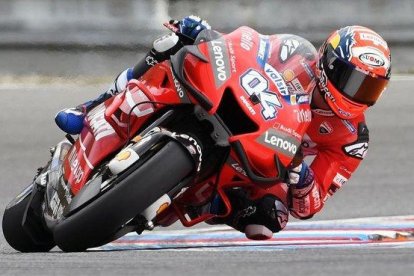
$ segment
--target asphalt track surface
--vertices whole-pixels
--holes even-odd
[[[5,242],[4,237],[0,234],[0,275],[19,275],[23,274],[40,275],[71,275],[75,274],[90,275],[133,275],[274,275],[412,275],[414,270],[414,248],[327,248],[305,249],[300,247],[284,250],[264,251],[258,250],[252,251],[236,250],[232,251],[196,249],[159,250],[97,251],[82,253],[63,253],[55,248],[52,253],[40,254],[24,254],[16,252]],[[401,215],[414,215],[413,185],[414,97],[412,93],[414,77],[396,76],[378,104],[368,112],[367,117],[371,140],[369,151],[365,161],[354,176],[326,205],[322,212],[312,220],[354,218]],[[84,83],[60,84],[55,82],[42,84],[5,83],[0,81],[0,210],[1,217],[6,204],[31,180],[36,169],[49,158],[48,148],[58,142],[64,135],[55,127],[53,119],[55,113],[62,108],[76,105],[82,101],[93,97],[106,87],[101,84],[84,86]]]

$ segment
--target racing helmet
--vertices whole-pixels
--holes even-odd
[[[390,51],[386,42],[379,34],[368,28],[360,26],[348,26],[333,32],[324,43],[319,50],[319,58],[316,72],[319,79],[319,88],[327,103],[334,113],[342,119],[347,119],[354,118],[360,115],[370,106],[374,105],[385,89],[391,76],[391,58]]]

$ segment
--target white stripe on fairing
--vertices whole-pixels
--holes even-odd
[[[133,110],[133,112],[137,117],[141,117],[151,113],[153,112],[153,109],[151,108],[146,109],[142,111],[138,108],[136,106]],[[137,105],[137,104],[132,97],[132,95],[130,92],[126,92],[126,98],[128,105],[132,108]]]
[[[79,139],[80,145],[83,151],[85,151],[86,147],[84,145],[82,141],[81,135],[79,135]]]
[[[81,148],[83,152],[83,156],[85,161],[90,169],[93,170],[94,168],[94,167],[88,159],[86,155],[85,148],[86,150],[86,148],[83,143],[81,137],[82,136],[79,136],[79,140]]]
[[[136,105],[136,104],[130,92],[127,92],[125,93],[127,102],[131,109],[132,108]],[[137,111],[136,107],[133,111],[135,115],[139,116],[139,109],[137,113]]]
[[[120,122],[117,117],[113,114],[112,113],[111,117],[119,126],[123,127],[127,127],[128,125],[125,123]]]
[[[89,168],[92,170],[94,169],[94,167],[90,162],[87,157],[85,153],[85,151],[83,151],[83,156]]]

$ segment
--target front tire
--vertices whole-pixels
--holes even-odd
[[[89,248],[99,246],[111,241],[127,222],[137,216],[150,205],[163,195],[167,193],[172,189],[183,179],[194,171],[194,162],[186,149],[176,141],[171,140],[163,146],[147,160],[143,163],[134,165],[127,172],[127,176],[98,198],[82,209],[63,219],[54,229],[54,238],[57,245],[64,251],[72,252],[75,251],[83,251]]]
[[[40,217],[34,215],[30,210],[26,213],[26,210],[31,199],[32,193],[26,195],[23,199],[19,201],[15,204],[7,207],[3,215],[2,226],[4,237],[11,247],[20,252],[49,252],[55,245],[55,244],[51,236],[43,227],[42,222]],[[34,239],[36,232],[29,233],[31,231],[23,226],[23,221],[26,214],[26,220],[30,218],[27,217],[31,215],[31,223],[36,225],[38,230],[38,235],[40,234],[43,239],[42,241]]]

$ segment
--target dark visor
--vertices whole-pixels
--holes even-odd
[[[378,76],[379,77],[374,77],[361,71],[354,65],[338,56],[333,49],[331,45],[328,44],[325,49],[322,62],[326,75],[329,80],[343,95],[356,102],[362,104],[373,105],[387,86],[389,78]]]

